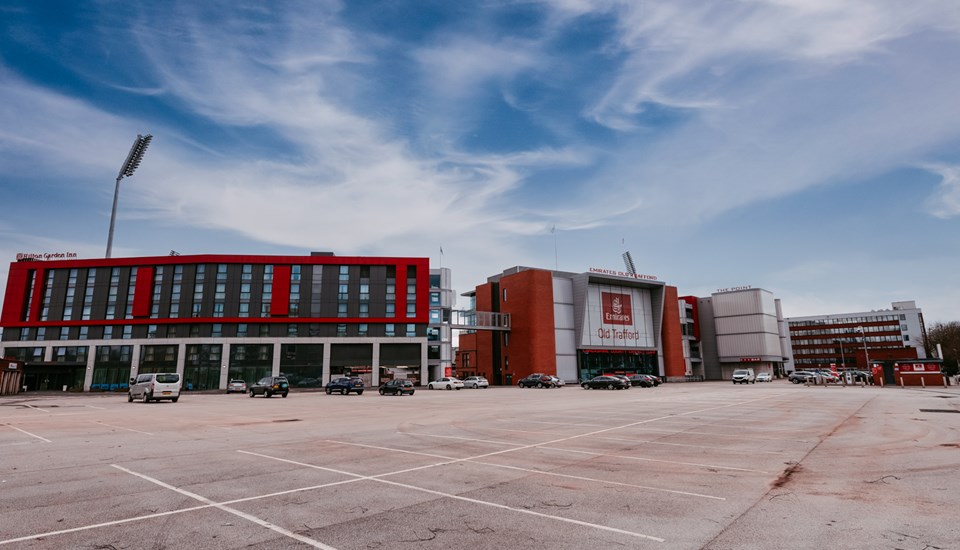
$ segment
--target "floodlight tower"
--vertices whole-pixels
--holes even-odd
[[[153,137],[149,134],[145,136],[138,134],[116,179],[116,183],[111,216],[105,257],[110,259],[112,251],[112,244],[114,232],[120,182],[125,177],[130,177],[141,163],[143,156]]]
[[[635,266],[631,255],[629,251],[625,251],[622,255],[626,270],[630,275],[636,275]]]

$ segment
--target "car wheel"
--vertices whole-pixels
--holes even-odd
[[[610,390],[614,389],[614,385],[612,384],[608,384],[607,389],[611,389]]]
[[[149,403],[150,399],[148,392],[144,392],[142,396],[142,402],[145,403]]]
[[[326,394],[328,395],[332,394],[332,392],[331,388],[327,387],[325,390]]]
[[[255,396],[255,393],[253,389],[250,389],[249,392],[249,397],[252,398]]]
[[[341,395],[347,395],[347,393],[348,393],[346,389],[341,389],[340,392]]]
[[[270,390],[266,390],[264,393],[265,398],[269,398],[272,397],[272,393]]]
[[[385,393],[384,389],[380,388],[382,389],[379,389],[379,393],[381,396],[385,395]]]
[[[589,385],[585,384],[581,384],[581,387],[586,390],[588,390],[590,389]]]
[[[281,394],[282,398],[286,398],[288,396],[288,392],[285,392]]]
[[[176,403],[178,401],[179,397],[175,397],[170,400],[174,403]]]
[[[128,391],[128,403],[131,402],[133,402],[134,399],[132,393],[129,393]]]
[[[446,387],[446,390],[451,390],[452,388],[452,386],[448,384]]]
[[[360,390],[358,391],[357,392],[358,397],[360,395],[362,395],[363,391],[364,390]]]
[[[544,387],[543,383],[539,382],[536,385],[537,388],[542,388]]]
[[[415,391],[413,390],[412,389],[409,393],[409,395],[412,395],[410,396],[414,395]]]

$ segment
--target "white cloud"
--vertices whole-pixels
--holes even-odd
[[[928,212],[938,218],[946,219],[960,216],[960,166],[934,165],[927,165],[926,169],[941,176],[941,181],[936,192],[928,198],[925,205]]]

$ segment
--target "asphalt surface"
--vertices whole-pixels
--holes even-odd
[[[415,396],[292,394],[286,399],[214,394],[185,394],[178,403],[127,403],[125,395],[32,394],[0,397],[0,548],[138,548],[537,549],[629,548],[682,549],[858,548],[915,550],[960,548],[960,389],[946,388],[805,387],[777,381],[746,386],[715,382],[679,384],[624,390],[490,388],[486,390],[417,391]]]

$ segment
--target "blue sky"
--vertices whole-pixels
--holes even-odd
[[[594,268],[622,269],[621,252],[630,250],[638,270],[677,286],[682,294],[707,295],[719,288],[746,285],[768,289],[781,299],[787,317],[889,308],[892,301],[916,300],[928,323],[960,318],[960,8],[954,0],[916,2],[865,0],[642,1],[638,0],[255,2],[41,2],[6,0],[0,10],[0,285],[17,252],[77,252],[82,259],[104,255],[115,177],[137,133],[155,135],[139,170],[122,181],[113,256],[184,254],[300,254],[326,249],[341,255],[429,256],[433,265],[452,268],[457,292],[467,291],[508,266],[525,265],[579,272]]]

